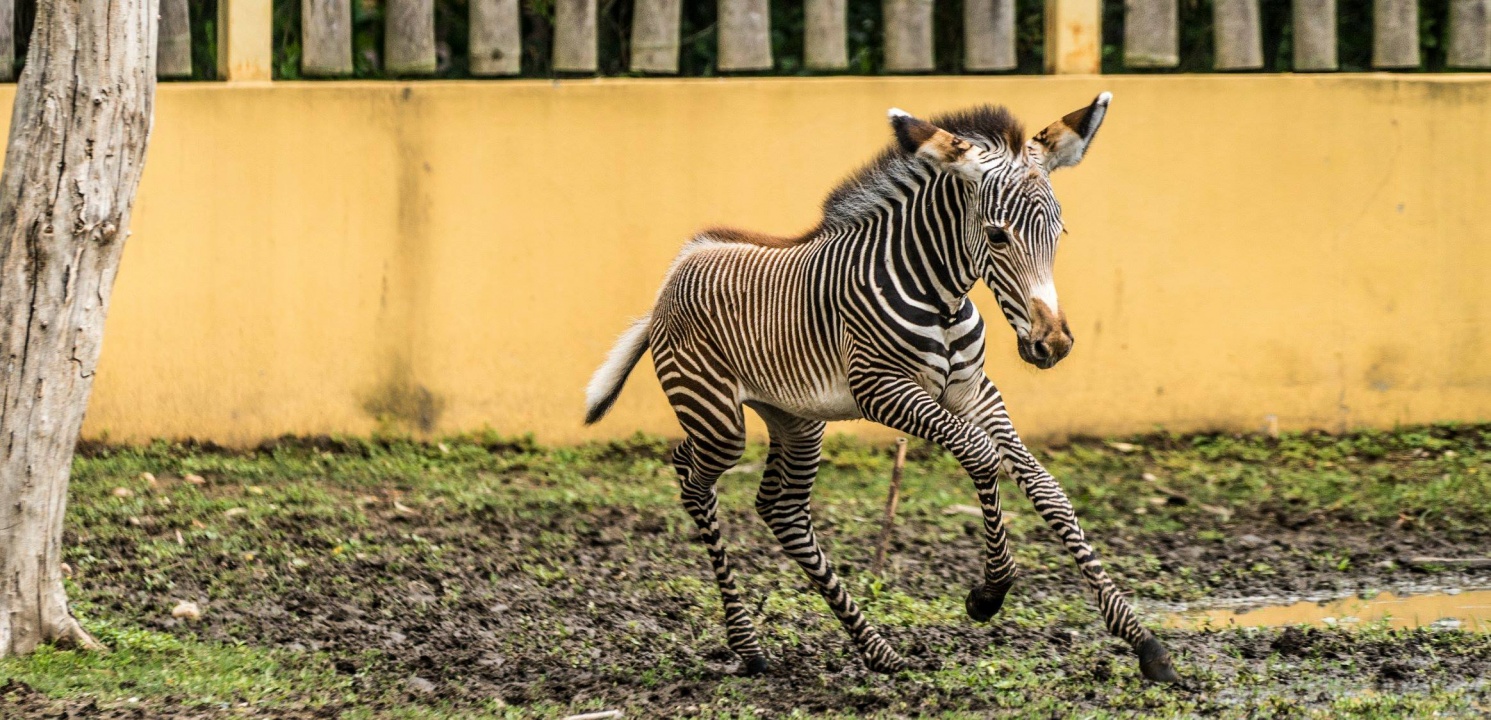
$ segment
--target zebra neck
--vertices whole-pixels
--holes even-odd
[[[889,207],[883,219],[885,250],[880,259],[897,280],[896,284],[910,300],[955,312],[983,274],[968,240],[970,231],[978,233],[977,223],[972,216],[975,199],[973,187],[946,174],[936,173],[925,177],[922,183],[909,189],[900,202]]]

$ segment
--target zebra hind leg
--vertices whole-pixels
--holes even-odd
[[[697,436],[690,436],[674,452],[674,464],[679,476],[683,505],[695,522],[708,552],[722,599],[728,645],[742,660],[742,672],[746,675],[759,675],[767,670],[767,659],[761,648],[748,610],[736,585],[734,572],[725,548],[717,515],[716,481],[723,472],[737,462],[744,448],[744,433],[742,428],[738,438],[703,441]]]
[[[906,663],[868,622],[836,573],[816,538],[811,516],[810,497],[820,459],[824,423],[798,418],[768,407],[755,407],[770,427],[771,445],[756,504],[758,513],[778,539],[785,553],[800,565],[858,648],[867,666],[875,672],[896,672],[906,668]]]

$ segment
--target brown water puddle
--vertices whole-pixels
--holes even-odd
[[[1470,631],[1491,632],[1491,589],[1453,593],[1401,595],[1385,592],[1368,599],[1353,597],[1323,602],[1303,601],[1290,604],[1241,609],[1216,609],[1189,611],[1172,614],[1165,619],[1165,627],[1186,629],[1240,627],[1282,626],[1303,624],[1319,626],[1348,625],[1386,620],[1391,628],[1409,628],[1434,625]]]

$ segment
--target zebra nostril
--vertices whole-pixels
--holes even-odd
[[[1035,359],[1040,360],[1045,360],[1051,356],[1051,349],[1049,345],[1046,341],[1039,341],[1032,344],[1032,354]]]

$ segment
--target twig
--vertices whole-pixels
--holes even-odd
[[[1230,509],[1199,502],[1192,497],[1156,482],[1152,482],[1152,487],[1158,491],[1173,498],[1180,500],[1182,504],[1195,505],[1203,510],[1219,517],[1224,521],[1229,520],[1233,513]]]
[[[907,450],[907,441],[905,437],[896,439],[896,452],[881,533],[873,565],[873,571],[877,576],[882,573],[886,553],[893,530],[896,512],[898,508],[900,491]]]
[[[1409,558],[1407,562],[1412,567],[1423,569],[1436,566],[1451,569],[1480,569],[1491,568],[1491,558],[1485,557],[1463,558],[1451,558],[1422,556]]]
[[[623,715],[620,710],[609,710],[569,716],[563,720],[608,720],[614,718],[621,718]]]

